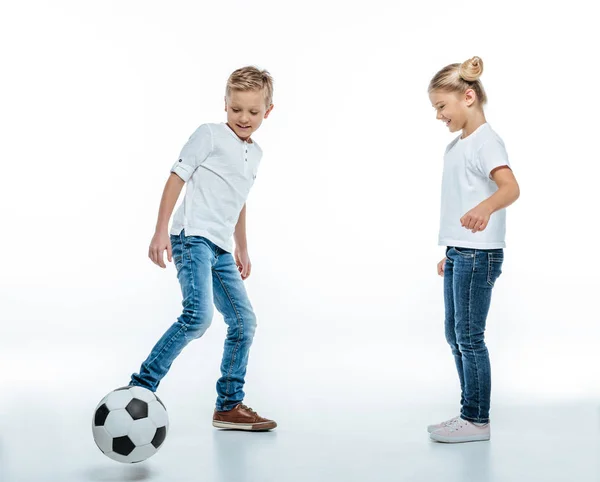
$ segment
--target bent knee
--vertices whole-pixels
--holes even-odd
[[[185,327],[186,337],[191,338],[198,338],[204,334],[211,325],[214,311],[211,307],[207,309],[197,310],[184,310],[178,321]]]

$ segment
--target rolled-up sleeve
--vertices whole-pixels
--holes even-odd
[[[209,125],[203,124],[192,134],[187,142],[182,149],[178,159],[171,168],[171,172],[176,174],[186,183],[196,170],[209,156],[213,148],[212,132]]]

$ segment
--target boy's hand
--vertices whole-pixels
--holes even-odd
[[[149,253],[148,255],[152,262],[161,267],[166,268],[164,260],[164,251],[167,250],[167,258],[169,262],[172,262],[172,248],[169,235],[165,230],[160,232],[156,232],[153,237],[149,249]]]
[[[236,264],[243,280],[247,279],[251,273],[251,262],[247,250],[243,250],[236,248],[234,253],[235,259]]]
[[[444,259],[440,261],[437,265],[437,267],[438,275],[443,277],[444,275],[444,271],[445,267],[446,257],[444,257]]]
[[[474,233],[485,230],[489,222],[492,212],[483,202],[468,212],[460,219],[461,225],[465,228],[470,230]]]

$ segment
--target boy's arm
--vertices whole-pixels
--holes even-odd
[[[236,246],[236,249],[247,251],[246,225],[246,205],[245,203],[239,215],[238,220],[235,229],[234,234],[234,238]]]
[[[168,230],[168,224],[174,208],[185,182],[177,175],[172,172],[166,183],[161,199],[155,233],[152,239],[149,249],[149,257],[154,263],[163,268],[167,268],[164,261],[164,251],[167,250],[167,258],[170,263],[172,259],[171,245]]]
[[[473,232],[482,231],[487,227],[490,218],[492,214],[511,205],[520,197],[520,189],[512,170],[507,166],[503,166],[492,171],[491,177],[498,186],[498,190],[494,194],[467,213],[461,219],[461,225]]]
[[[251,264],[248,253],[246,231],[246,204],[244,204],[239,216],[234,233],[234,238],[236,246],[234,255],[237,267],[241,274],[243,281],[250,276],[251,268]]]

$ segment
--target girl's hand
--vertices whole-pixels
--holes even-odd
[[[468,212],[460,219],[461,225],[465,228],[470,230],[474,233],[485,230],[489,222],[492,212],[483,202]]]
[[[444,276],[445,264],[447,258],[445,256],[437,265],[437,267],[438,275],[443,277]]]
[[[164,260],[164,251],[167,250],[167,258],[170,263],[172,260],[172,248],[169,235],[167,231],[155,232],[151,242],[148,255],[152,262],[161,267],[166,268]]]
[[[247,279],[251,273],[251,267],[252,267],[247,250],[241,250],[236,248],[234,254],[236,264],[243,280]]]

